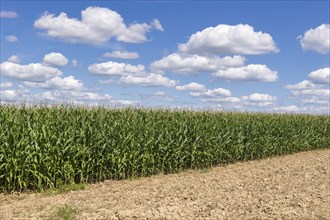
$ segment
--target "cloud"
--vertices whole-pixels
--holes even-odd
[[[175,98],[166,94],[166,93],[162,91],[158,91],[154,93],[150,96],[151,99],[165,101],[171,101],[175,100]]]
[[[253,27],[249,25],[245,24],[240,24],[233,26],[222,24],[215,27],[209,27],[203,30],[191,35],[187,43],[179,44],[179,50],[184,53],[204,55],[218,55],[241,54],[263,54],[273,52],[278,52],[279,50],[276,46],[271,36],[267,33],[255,32]]]
[[[81,67],[81,64],[77,61],[79,60],[73,59],[71,62],[71,66],[76,67]]]
[[[103,57],[113,58],[124,59],[136,59],[140,57],[138,53],[137,52],[121,51],[113,51],[110,53],[108,52],[104,54],[103,53]]]
[[[112,96],[111,96],[107,94],[101,94],[90,92],[71,91],[67,90],[56,90],[52,91],[47,91],[40,94],[39,96],[42,100],[55,101],[72,101],[70,100],[79,101],[107,101],[112,100]]]
[[[154,19],[151,23],[152,26],[156,29],[162,32],[164,32],[164,30],[159,20],[158,19]]]
[[[120,63],[111,61],[102,63],[94,64],[93,64],[88,67],[89,72],[96,75],[100,75],[117,76],[127,76],[131,75],[142,74],[145,72],[144,67],[143,65],[133,65],[124,63]]]
[[[94,106],[103,105],[110,106],[108,105],[121,106],[134,105],[138,102],[122,99],[116,99],[110,95],[82,90],[62,89],[63,85],[58,85],[62,88],[54,88],[50,90],[39,93],[30,93],[30,91],[26,89],[24,85],[19,85],[18,89],[0,90],[1,103],[9,103],[11,102],[18,103],[22,102],[28,105],[31,104],[33,105],[41,102],[46,104],[49,103],[54,103],[58,104],[63,103],[68,103],[76,105],[89,106]]]
[[[299,101],[301,101],[301,103],[306,104],[323,105],[329,106],[330,102],[330,100],[329,99],[325,99],[319,96],[310,96],[312,97],[303,98]]]
[[[27,98],[29,93],[29,91],[23,88],[18,88],[20,89],[1,90],[0,89],[0,93],[1,101],[5,101],[14,102],[19,100],[23,100]]]
[[[73,76],[69,76],[64,78],[56,77],[55,77],[44,82],[39,83],[37,82],[24,82],[24,85],[31,87],[38,88],[52,89],[71,90],[81,90],[84,88],[83,84],[80,80],[76,80]]]
[[[305,95],[309,95],[324,96],[330,100],[330,89],[306,89],[304,90],[292,90],[293,95],[298,96]]]
[[[13,55],[11,56],[7,59],[8,62],[17,63],[17,64],[20,63],[20,59],[17,57],[19,56]]]
[[[291,85],[287,85],[283,88],[290,90],[294,97],[299,99],[297,100],[299,100],[301,104],[310,104],[319,105],[330,106],[330,91],[329,86],[327,89],[327,86],[322,84],[314,84],[313,82],[306,80],[296,84]]]
[[[314,114],[325,114],[330,115],[330,103],[326,104],[328,105],[313,105],[304,107],[303,109],[305,112],[306,113],[310,114],[312,112]]]
[[[319,69],[310,73],[308,76],[313,82],[321,84],[330,84],[330,67],[326,68]]]
[[[17,42],[18,40],[18,38],[14,35],[7,35],[5,39],[6,39],[7,42],[12,42],[10,43],[14,42]]]
[[[156,92],[152,95],[159,96],[165,96],[166,94],[166,93],[162,91],[158,91]]]
[[[200,99],[204,102],[218,103],[222,103],[221,106],[224,107],[238,108],[242,109],[245,106],[251,106],[262,107],[267,106],[274,105],[277,100],[277,97],[267,94],[257,93],[253,93],[247,96],[242,96],[241,98],[233,96],[230,90],[221,88],[210,90],[209,88],[207,91],[201,92],[190,92],[190,96],[196,97]]]
[[[107,94],[101,94],[90,92],[82,92],[84,93],[76,92],[71,92],[73,98],[88,101],[102,101],[111,100],[112,98],[113,97]]]
[[[14,78],[20,80],[29,81],[42,82],[47,80],[48,79],[53,78],[57,76],[61,76],[62,72],[59,70],[55,68],[38,63],[33,63],[26,65],[22,65],[6,61],[0,64],[0,71],[3,77],[4,76]]]
[[[192,91],[201,92],[206,91],[206,89],[204,85],[194,82],[191,82],[191,83],[180,86],[176,86],[176,90],[179,91]]]
[[[204,56],[200,56],[195,54],[193,55],[184,55],[177,53],[173,53],[161,59],[162,60],[154,61],[150,66],[152,71],[160,73],[165,72],[170,72],[184,74],[188,74],[204,72],[212,72],[229,67],[235,67],[244,66],[245,58],[241,56],[227,56],[222,58],[214,56],[210,57]]]
[[[295,113],[320,114],[330,114],[329,107],[329,105],[325,106],[320,105],[304,106],[291,105],[287,106],[278,106],[273,108],[273,111],[277,112],[286,113]]]
[[[212,90],[208,89],[207,91],[201,92],[191,92],[190,95],[194,97],[205,98],[212,98],[226,96],[231,96],[231,91],[227,89],[219,88],[217,88]]]
[[[272,109],[278,112],[295,112],[299,111],[299,108],[295,105],[288,105],[290,106],[285,106],[275,107]]]
[[[269,95],[269,94],[253,93],[248,96],[242,96],[242,99],[245,100],[253,102],[270,102],[277,101],[277,97]]]
[[[111,104],[117,106],[122,106],[132,105],[136,104],[136,102],[128,100],[114,99],[111,95],[107,94],[101,94],[93,92],[69,91],[71,90],[55,90],[51,91],[46,91],[40,94],[36,94],[36,98],[35,96],[34,99],[41,100],[49,101],[58,103],[65,102],[69,102],[74,104],[77,105],[89,106],[90,105],[95,106],[105,104],[103,105],[107,105]]]
[[[298,90],[311,89],[320,88],[320,86],[316,85],[313,83],[307,80],[303,80],[302,82],[295,84],[286,85],[284,88],[286,89],[293,90]]]
[[[260,54],[279,51],[270,35],[266,33],[259,32],[255,32],[252,26],[239,24],[235,26],[225,25],[219,25],[215,27],[210,27],[191,35],[187,43],[178,45],[178,52],[169,55],[151,63],[150,68],[152,72],[161,74],[165,72],[169,72],[182,74],[209,73],[216,77],[229,80],[273,82],[278,79],[278,75],[277,71],[270,70],[266,65],[258,64],[252,64],[245,66],[246,58],[236,54]],[[219,55],[226,55],[228,54],[235,54],[237,55],[231,56],[219,57]]]
[[[116,106],[120,105],[127,106],[136,105],[137,103],[136,101],[126,100],[113,100],[109,103],[116,105]]]
[[[0,90],[0,93],[1,99],[5,100],[9,101],[8,100],[12,101],[16,99],[18,95],[17,94],[15,90]]]
[[[203,99],[201,100],[204,101],[216,103],[227,103],[231,104],[236,103],[236,104],[241,102],[241,99],[237,97],[215,97],[211,98]],[[234,106],[237,107],[239,106]]]
[[[244,96],[240,97],[245,101],[244,104],[248,106],[257,106],[262,107],[272,105],[277,101],[277,97],[276,96],[272,96],[268,94],[257,93],[253,93],[248,96]]]
[[[111,84],[115,82],[116,81],[112,79],[109,79],[105,80],[99,80],[99,83],[102,84]]]
[[[277,81],[278,77],[277,71],[273,71],[269,69],[266,65],[256,64],[252,64],[242,67],[231,67],[227,69],[223,70],[220,70],[212,74],[213,76],[224,79],[229,80],[253,81],[272,82]]]
[[[296,96],[305,95],[327,96],[329,96],[330,94],[330,89],[326,88],[325,87],[324,85],[320,85],[314,84],[314,83],[307,80],[305,80],[299,83],[290,85],[287,85],[283,88],[290,90],[291,90],[292,94]]]
[[[48,64],[46,65],[60,66],[64,66],[68,63],[68,59],[62,54],[61,53],[51,52],[53,53],[46,54],[43,59],[44,63]]]
[[[172,80],[171,80],[168,78],[158,74],[151,73],[149,74],[134,76],[132,75],[124,76],[120,78],[119,83],[124,84],[134,85],[145,86],[158,86],[173,87],[176,85],[176,81]]]
[[[74,18],[69,18],[66,13],[63,12],[56,16],[47,12],[34,22],[34,27],[40,29],[45,30],[45,34],[50,37],[59,39],[73,43],[84,43],[101,44],[106,42],[113,38],[114,38],[118,41],[130,43],[139,43],[147,41],[146,33],[156,26],[145,23],[135,23],[128,25],[124,24],[124,20],[120,14],[108,8],[96,7],[89,7],[81,12],[81,20]]]
[[[0,89],[4,89],[12,87],[14,85],[10,82],[6,82],[4,83],[0,83]]]
[[[0,18],[14,18],[18,17],[17,13],[14,11],[1,11],[0,14]]]
[[[309,29],[309,30],[305,32],[303,36],[298,36],[298,38],[303,49],[303,50],[307,50],[314,51],[319,53],[324,54],[328,53],[330,50],[330,24],[323,24],[313,29]]]

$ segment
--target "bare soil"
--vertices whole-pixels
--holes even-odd
[[[164,174],[139,179],[119,181],[107,181],[102,183],[87,185],[85,190],[71,192],[50,196],[45,195],[45,193],[26,193],[10,195],[0,194],[0,219],[61,219],[56,213],[62,207],[70,207],[76,210],[75,219],[82,219],[205,219],[330,219],[330,150],[319,150],[278,157],[220,166],[204,170],[192,170],[175,174],[164,175]]]

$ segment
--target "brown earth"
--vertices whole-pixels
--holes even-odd
[[[6,195],[0,194],[0,219],[42,219],[62,219],[56,214],[61,207],[69,207],[76,210],[75,219],[195,219],[330,219],[330,150],[318,150],[279,157],[215,167],[205,170],[198,170],[188,171],[176,174],[160,175],[132,180],[116,181],[108,181],[103,183],[88,185],[85,190],[49,196],[44,193],[24,193],[20,195]]]

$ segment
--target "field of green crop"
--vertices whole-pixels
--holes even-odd
[[[277,114],[208,112],[134,109],[130,108],[122,109],[110,109],[99,107],[90,109],[70,106],[63,106],[45,107],[41,106],[29,107],[24,106],[18,107],[0,105],[0,192],[22,191],[27,189],[38,190],[59,186],[63,184],[92,182],[110,179],[119,179],[152,175],[162,172],[168,173],[186,169],[207,167],[213,165],[262,158],[269,156],[330,147],[330,117],[325,115],[299,115]]]

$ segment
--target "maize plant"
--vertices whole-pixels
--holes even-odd
[[[182,110],[175,111],[167,109],[137,109],[133,108],[113,109],[102,107],[89,108],[69,106],[56,106],[48,107],[39,105],[34,107],[20,106],[0,105],[0,192],[9,192],[27,190],[42,190],[59,186],[63,184],[96,182],[111,179],[120,179],[151,175],[159,173],[170,173],[186,169],[202,168],[232,162],[258,159],[266,157],[322,148],[330,148],[330,115],[323,115],[276,114],[254,113],[234,113],[205,111],[201,112]]]

